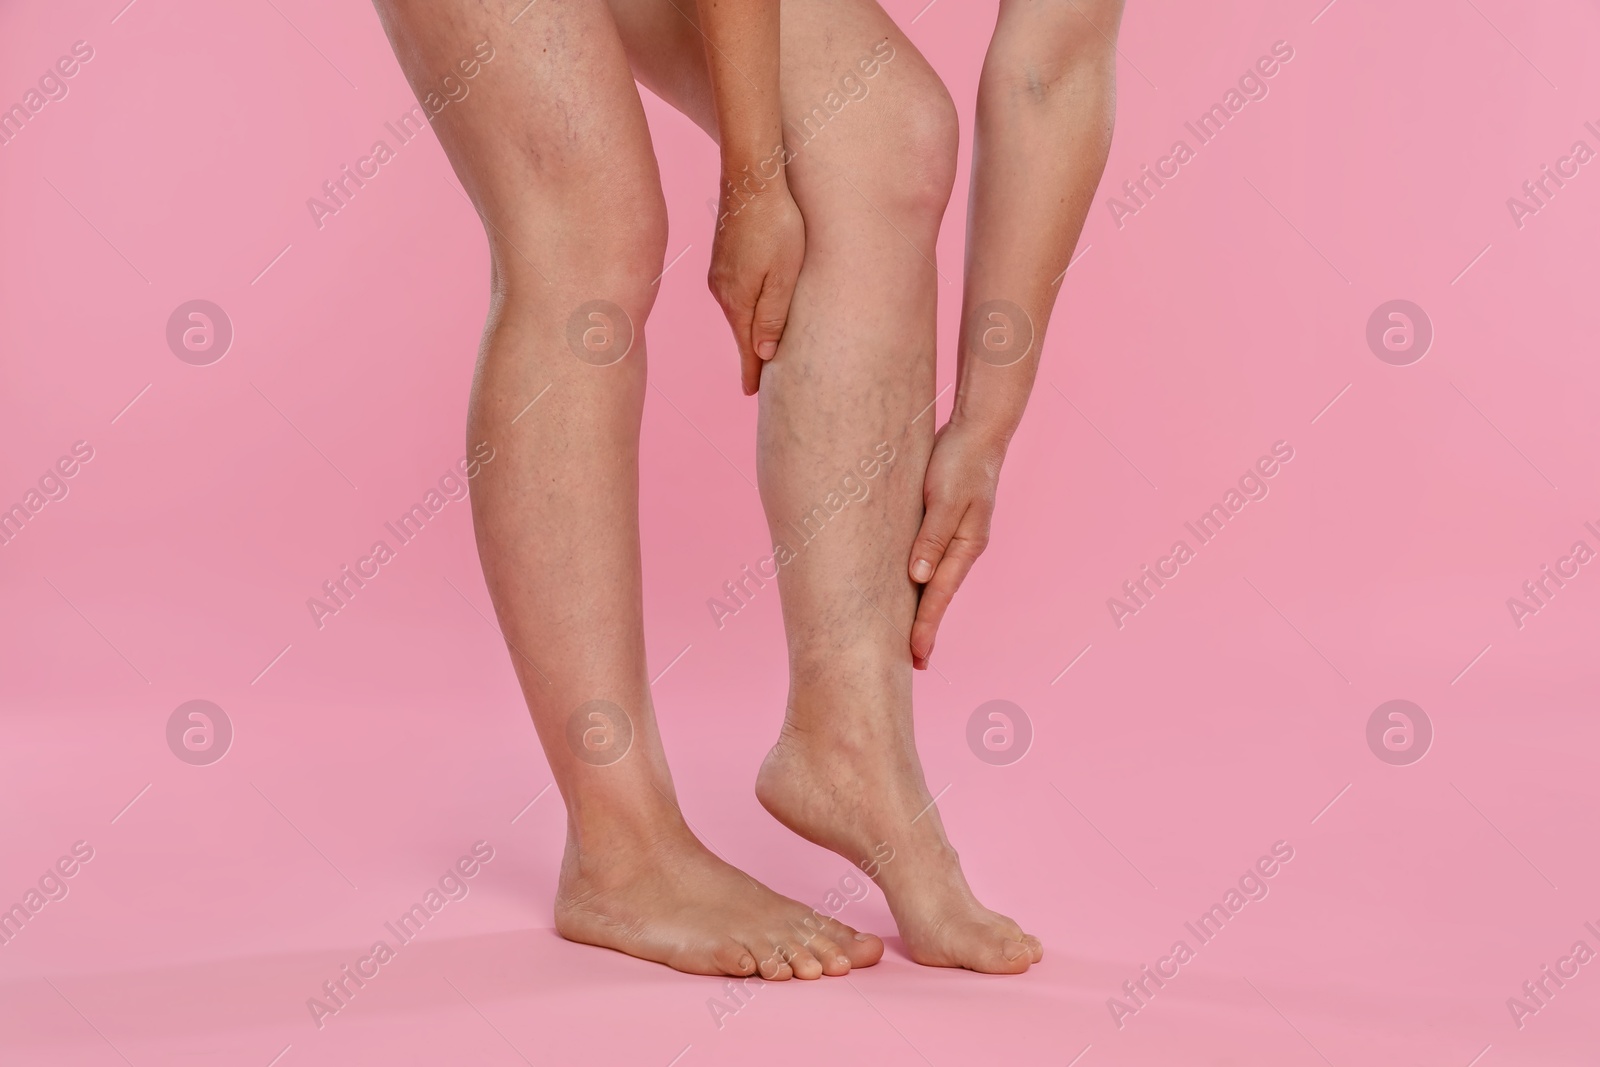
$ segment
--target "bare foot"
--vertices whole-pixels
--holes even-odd
[[[927,965],[965,968],[986,973],[1020,974],[1043,958],[1042,944],[1011,919],[986,908],[973,896],[928,793],[911,736],[873,736],[873,726],[859,722],[823,737],[816,731],[805,732],[786,721],[779,740],[763,762],[756,784],[757,798],[775,818],[803,837],[858,864],[882,889],[913,961]],[[893,735],[888,724],[875,728]]]
[[[607,847],[605,857],[580,853],[570,840],[564,857],[555,907],[556,930],[566,939],[609,948],[693,974],[743,976],[758,974],[766,980],[809,979],[847,974],[852,968],[875,965],[884,953],[880,938],[857,931],[765,887],[714,855],[685,829],[645,843]]]

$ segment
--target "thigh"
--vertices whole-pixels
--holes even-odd
[[[938,136],[934,126],[953,126],[954,113],[941,81],[916,49],[874,0],[783,0],[781,20],[781,90],[790,188],[803,210],[825,183],[843,173],[859,186],[873,178],[863,168],[909,149],[913,167]],[[715,111],[694,0],[608,0],[636,79],[716,139]],[[815,220],[807,218],[808,236]]]
[[[643,110],[615,20],[602,0],[378,0],[377,11],[414,93],[439,138],[457,174],[484,219],[500,281],[559,284],[562,264],[583,258],[609,230],[638,237],[638,225],[664,215],[658,173]]]

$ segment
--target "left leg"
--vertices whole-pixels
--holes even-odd
[[[905,561],[921,520],[923,477],[933,438],[937,235],[954,177],[957,120],[945,87],[902,33],[872,0],[786,0],[783,9],[783,95],[789,184],[806,222],[806,253],[779,353],[762,368],[758,476],[774,544],[790,657],[791,686],[782,734],[760,772],[756,793],[768,810],[797,833],[863,866],[882,888],[910,953],[917,962],[1003,973],[1024,971],[1042,952],[1014,921],[982,907],[968,886],[926,786],[914,741],[909,631],[918,600]],[[715,134],[694,26],[666,0],[611,0],[639,79]]]

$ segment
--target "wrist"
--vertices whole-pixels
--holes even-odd
[[[764,148],[757,146],[735,150],[725,145],[721,158],[721,180],[724,193],[731,195],[742,193],[749,198],[775,188],[787,190],[785,170],[786,151],[781,142],[771,147]]]
[[[1000,416],[994,413],[975,410],[958,395],[946,425],[949,430],[970,439],[994,454],[998,458],[1003,458],[1008,449],[1010,441],[1017,428],[1017,420]]]

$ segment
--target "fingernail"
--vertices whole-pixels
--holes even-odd
[[[915,581],[921,583],[925,583],[932,577],[933,571],[933,565],[927,560],[920,559],[915,561],[912,568],[912,576]]]
[[[1027,952],[1027,947],[1023,942],[1010,940],[1009,939],[1004,942],[1003,951],[1005,958],[1009,961],[1015,961]]]
[[[765,359],[770,359],[774,357],[777,346],[777,341],[766,341],[758,345],[757,352],[760,358]]]

